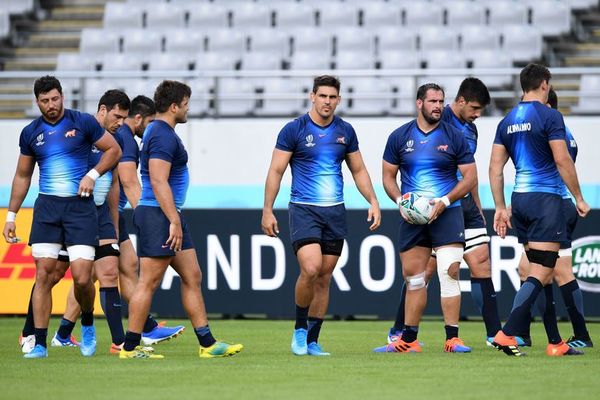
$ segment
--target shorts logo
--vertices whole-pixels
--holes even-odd
[[[76,130],[74,129],[69,131],[68,130],[65,134],[65,137],[75,137],[76,135]]]
[[[572,242],[572,254],[573,272],[581,289],[585,291],[594,292],[600,292],[600,236],[588,236],[576,240]]]
[[[345,146],[346,142],[345,141],[345,137],[341,136],[343,137],[337,137],[336,142],[336,143],[340,144],[344,144]]]
[[[311,148],[309,147],[313,147],[317,144],[313,143],[314,138],[312,134],[309,135],[307,135],[306,138],[305,137],[307,144],[306,142],[305,146]]]
[[[45,142],[43,141],[44,137],[44,133],[40,134],[36,137],[37,143],[36,141],[36,146],[40,146],[44,144]]]
[[[406,148],[405,150],[407,153],[412,152],[414,151],[413,144],[414,146],[414,141],[412,140],[410,140],[406,142]]]
[[[441,145],[437,146],[437,150],[440,151],[447,152],[448,148],[448,147],[447,143],[446,145]]]

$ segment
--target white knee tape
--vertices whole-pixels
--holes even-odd
[[[68,253],[70,262],[72,262],[78,259],[83,259],[93,261],[95,257],[95,249],[93,246],[83,245],[74,245],[67,248]]]
[[[426,287],[425,276],[425,272],[421,272],[423,273],[415,274],[417,275],[407,277],[406,280],[408,290],[417,290]]]
[[[33,258],[48,258],[57,259],[60,251],[63,245],[59,243],[35,243],[31,245],[32,253]]]
[[[455,263],[461,263],[464,251],[462,247],[443,247],[437,249],[436,253],[437,255],[437,269],[440,286],[440,297],[453,297],[461,295],[459,281],[451,277],[448,273],[450,266]]]
[[[572,257],[572,248],[567,248],[569,249],[560,249],[559,252],[559,257]]]

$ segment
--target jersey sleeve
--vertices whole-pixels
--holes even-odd
[[[359,146],[358,139],[356,133],[354,129],[351,125],[348,125],[348,143],[346,147],[346,153],[351,153],[355,152],[359,150]]]
[[[34,156],[34,153],[29,142],[29,136],[30,136],[26,130],[27,129],[23,129],[20,135],[19,142],[20,152],[22,155],[29,156]]]
[[[497,128],[493,144],[503,145],[504,147],[504,143],[502,139],[502,135],[503,127],[502,123],[500,123]]]
[[[296,121],[292,121],[284,126],[278,135],[276,145],[276,149],[288,152],[294,152],[296,148],[296,142],[294,132],[298,131],[295,128],[297,124]]]
[[[545,118],[546,126],[545,132],[547,133],[548,141],[555,140],[565,140],[566,136],[566,130],[563,117],[558,111],[553,110],[548,117],[549,118]]]
[[[137,143],[132,137],[127,140],[123,140],[125,139],[120,135],[119,136],[121,140],[120,144],[122,149],[122,156],[119,162],[135,162],[137,163],[139,159],[138,154],[139,149]]]
[[[458,165],[470,164],[475,162],[474,156],[467,139],[462,134],[456,133],[454,136],[454,144],[455,148],[456,160]]]
[[[150,140],[147,147],[148,155],[149,160],[154,158],[163,160],[172,163],[175,157],[177,149],[177,141],[174,135],[171,134],[167,135],[154,135]]]
[[[80,113],[80,119],[84,134],[88,137],[92,143],[96,143],[97,141],[101,139],[105,132],[104,128],[102,128],[95,118],[91,115],[86,113]]]
[[[386,145],[384,150],[383,159],[387,162],[394,165],[400,165],[401,160],[400,151],[398,151],[398,145],[399,141],[398,136],[399,136],[397,132],[393,132],[388,138]]]

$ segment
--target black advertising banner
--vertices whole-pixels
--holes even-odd
[[[275,318],[293,317],[294,311],[294,287],[298,274],[298,265],[289,240],[287,210],[276,211],[280,229],[280,238],[270,238],[261,233],[260,226],[261,210],[184,210],[194,240],[203,276],[202,287],[208,312],[234,315],[259,314]],[[348,210],[347,215],[349,235],[332,280],[328,314],[342,317],[366,315],[389,319],[395,316],[402,284],[401,266],[395,248],[399,214],[393,210],[383,210],[382,226],[375,232],[369,232],[366,210]],[[600,317],[600,210],[595,210],[585,219],[580,219],[575,234],[573,249],[574,271],[582,289],[586,316]],[[514,295],[520,284],[517,268],[522,249],[514,235],[503,239],[492,234],[490,245],[490,256],[492,264],[492,277],[496,290],[501,317],[505,318],[510,311]],[[152,312],[162,317],[185,317],[179,294],[180,279],[170,267],[153,299]],[[465,316],[479,316],[471,298],[468,268],[463,262],[460,285],[463,295],[461,314]],[[426,315],[441,315],[437,277],[429,285]],[[567,316],[559,291],[554,290],[558,315]],[[493,211],[487,210],[485,214],[489,226],[493,217]]]

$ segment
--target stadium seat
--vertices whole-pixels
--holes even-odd
[[[316,6],[317,10],[318,26],[326,30],[347,27],[359,27],[359,11],[355,4],[343,4],[339,3],[322,1]]]
[[[175,71],[188,70],[196,55],[192,53],[177,53],[173,52],[171,53],[153,53],[148,58],[148,70],[155,71]]]
[[[229,13],[226,7],[220,4],[206,3],[201,3],[189,9],[189,18],[188,25],[190,29],[197,29],[207,31],[229,27]]]
[[[363,11],[363,15],[362,22],[364,27],[371,28],[376,28],[384,26],[399,26],[402,20],[400,7],[396,5],[387,3],[382,1],[378,2],[366,2],[360,1]]]
[[[289,36],[285,34],[282,30],[277,30],[269,28],[264,28],[262,29],[254,29],[249,32],[249,51],[254,52],[271,52],[274,56],[288,58],[291,51],[291,45]]]
[[[293,52],[297,52],[318,51],[323,54],[327,54],[331,57],[333,50],[333,38],[332,36],[334,31],[316,28],[299,28],[291,31],[293,47]]]
[[[383,81],[387,82],[393,94],[393,96],[388,113],[395,115],[413,115],[415,111],[415,103],[416,83],[415,78],[408,76],[402,76],[398,77],[388,77]]]
[[[316,26],[316,9],[311,5],[289,2],[278,3],[274,2],[272,7],[275,14],[275,26],[281,29],[286,29]]]
[[[62,52],[57,55],[56,72],[65,71],[92,71],[96,69],[96,60],[78,53],[66,53]],[[63,88],[63,93],[69,97],[74,91],[79,90],[83,80],[75,78],[61,78],[60,80]]]
[[[417,45],[417,35],[414,30],[401,27],[396,27],[384,26],[375,30],[377,41],[377,53],[380,57],[387,52],[404,51],[402,52],[412,51],[416,51]]]
[[[281,57],[279,57],[267,51],[268,52],[252,52],[243,54],[241,60],[241,70],[276,70],[281,69],[282,65]]]
[[[153,98],[153,95],[157,86],[161,83],[162,79],[154,78],[145,79],[139,78],[125,78],[123,79],[119,79],[114,82],[115,87],[119,88],[126,92],[131,98],[133,98],[138,95],[144,95],[150,98]]]
[[[478,69],[507,68],[512,68],[512,60],[510,56],[504,52],[498,49],[481,49],[475,52],[471,52],[473,67]],[[509,74],[494,74],[490,75],[482,74],[477,75],[488,87],[495,88],[499,88],[513,83],[513,77]]]
[[[445,99],[445,104],[450,104],[455,97],[461,84],[465,77],[463,76],[422,76],[417,79],[418,86],[420,86],[429,83],[436,83],[444,89]]]
[[[218,105],[217,114],[221,116],[242,115],[248,115],[254,110],[255,104],[255,94],[250,84],[244,80],[239,78],[220,78],[217,83],[217,101]]]
[[[512,57],[513,61],[529,62],[530,61],[539,59],[542,55],[542,50],[543,42],[541,34],[537,28],[526,25],[506,25],[502,27],[503,44],[502,49]]]
[[[524,25],[528,24],[528,10],[526,5],[518,1],[502,0],[490,1],[486,3],[489,10],[489,25],[499,27],[507,25]]]
[[[204,71],[233,70],[234,70],[239,62],[239,54],[230,53],[204,52],[196,54],[195,64],[195,70]]]
[[[598,1],[596,0],[568,0],[568,3],[571,9],[576,10],[582,10],[591,8],[593,6],[598,6]]]
[[[205,33],[197,29],[190,28],[186,29],[174,29],[167,31],[164,36],[165,40],[165,51],[169,53],[177,53],[182,54],[186,53],[187,55],[192,56],[197,53],[205,50]]]
[[[110,88],[114,88],[115,79],[109,79],[89,78],[84,81],[84,87],[83,94],[84,98],[82,111],[94,114],[97,111],[98,101],[104,92]]]
[[[379,115],[385,114],[391,107],[392,100],[390,96],[391,93],[389,84],[385,81],[379,78],[371,77],[353,77],[343,79],[344,88],[346,86],[345,94],[343,97],[345,104],[344,112],[348,115],[360,115],[364,116]]]
[[[289,66],[291,70],[320,70],[326,73],[331,67],[331,54],[321,49],[314,49],[316,50],[300,51],[295,51],[290,58]]]
[[[208,114],[212,111],[210,106],[212,94],[211,92],[214,88],[214,83],[213,79],[205,78],[194,78],[188,80],[187,83],[190,87],[192,92],[192,96],[189,103],[189,115],[196,117]]]
[[[130,54],[120,53],[104,53],[102,56],[102,71],[141,71],[143,62],[140,57],[135,56]]]
[[[572,108],[572,111],[583,114],[597,114],[600,109],[600,75],[582,74],[580,79],[579,100],[578,104]]]
[[[227,28],[223,28],[221,29],[216,29],[208,31],[207,35],[208,39],[208,43],[207,47],[209,51],[217,53],[231,53],[239,55],[246,51],[247,47],[246,38],[242,32],[231,30]]]
[[[438,50],[458,50],[459,34],[455,28],[450,28],[434,26],[424,26],[418,29],[418,35],[421,52],[426,52]]]
[[[158,32],[148,30],[138,29],[127,31],[123,36],[123,52],[131,56],[138,57],[146,62],[149,61],[150,54],[160,52],[162,51],[162,44],[163,40],[162,35]]]
[[[417,51],[387,51],[380,53],[378,61],[381,69],[413,69],[420,68],[421,63]]]
[[[485,24],[486,20],[486,14],[485,9],[481,4],[466,0],[454,0],[456,1],[444,2],[447,15],[447,25],[457,27],[479,25]]]
[[[304,111],[304,103],[307,96],[304,92],[301,84],[297,78],[265,78],[263,83],[262,106],[256,110],[256,115],[268,116],[291,115],[297,115]]]
[[[549,0],[536,0],[535,5],[531,7],[532,13],[532,25],[536,27],[543,35],[559,35],[567,33],[571,30],[571,16],[570,7],[565,3]]]
[[[354,27],[347,27],[335,30],[335,43],[336,52],[346,52],[350,51],[359,52],[371,55],[375,55],[375,38],[370,30]]]
[[[105,6],[103,21],[103,25],[104,29],[121,31],[125,28],[129,29],[142,28],[143,16],[143,9],[140,7],[133,7],[125,3],[108,2]]]
[[[431,51],[426,51],[420,52],[421,60],[426,63],[427,68],[466,68],[466,59],[462,54],[455,50],[433,50]]]
[[[336,69],[375,69],[375,59],[372,53],[367,51],[353,50],[347,50],[339,51],[336,55],[334,61]]]
[[[460,31],[462,53],[466,56],[469,61],[473,61],[474,55],[483,50],[500,50],[500,35],[497,30],[491,27],[483,25],[466,25]]]
[[[176,29],[185,27],[185,10],[179,6],[171,3],[147,3],[145,8],[146,12],[146,27],[149,29]]]
[[[10,24],[9,13],[5,11],[7,10],[0,9],[0,38],[3,38],[8,36],[10,31]]]
[[[264,28],[272,26],[272,12],[270,8],[265,5],[249,2],[242,2],[244,3],[237,4],[230,8],[232,19],[232,26],[236,29],[245,29]]]
[[[115,31],[93,28],[84,28],[81,33],[80,44],[80,52],[91,57],[101,58],[102,54],[107,52],[114,53],[119,52],[120,48],[119,44],[120,40],[119,36]]]
[[[415,2],[410,3],[406,3],[404,6],[404,25],[411,27],[418,27],[431,25],[440,27],[443,23],[443,7],[439,4],[426,1]]]
[[[23,14],[34,10],[34,0],[3,0],[3,10],[8,14]]]

